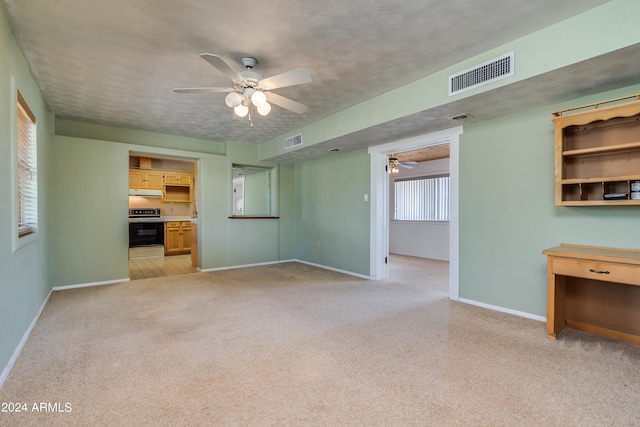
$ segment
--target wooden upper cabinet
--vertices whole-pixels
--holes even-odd
[[[193,180],[193,174],[188,173],[165,172],[165,184],[172,185],[191,185]]]
[[[163,190],[164,197],[162,201],[167,202],[191,203],[193,200],[193,173],[187,172],[171,172],[159,170],[129,169],[129,188],[134,189],[152,189]]]
[[[146,188],[155,189],[162,189],[163,187],[163,172],[159,171],[147,171],[147,183],[148,187]]]
[[[144,188],[145,182],[145,178],[146,174],[144,171],[131,169],[129,171],[129,188],[133,189]]]
[[[164,185],[163,180],[163,172],[159,171],[147,170],[129,169],[129,188],[136,189],[155,189],[162,190]]]
[[[555,204],[559,206],[619,205],[640,205],[640,192],[632,191],[640,188],[640,94],[638,94],[553,112],[554,133],[555,181]]]

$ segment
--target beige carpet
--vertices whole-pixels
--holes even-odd
[[[26,403],[27,413],[0,413],[0,425],[119,426],[125,425],[338,426],[478,425],[483,426],[640,426],[640,347],[569,330],[556,341],[547,340],[542,323],[447,300],[447,263],[406,257],[393,257],[392,280],[372,282],[296,263],[144,280],[54,293],[0,394],[0,402]],[[45,403],[48,412],[33,412],[33,404]]]

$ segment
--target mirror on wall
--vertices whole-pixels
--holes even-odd
[[[268,168],[244,165],[238,165],[234,164],[232,168],[233,172],[233,216],[271,216],[271,175],[272,168]]]

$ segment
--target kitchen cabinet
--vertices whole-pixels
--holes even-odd
[[[129,170],[129,189],[152,189],[163,190],[164,184],[162,171],[132,169]]]
[[[191,252],[191,242],[192,238],[191,223],[190,221],[167,221],[165,224],[165,255],[187,254]]]
[[[164,177],[164,183],[167,185],[192,185],[193,179],[193,174],[189,173],[181,172],[165,172]]]
[[[193,174],[186,172],[164,172],[164,201],[167,202],[190,203],[193,201]]]
[[[193,202],[193,193],[191,185],[168,185],[164,184],[164,196],[163,201],[166,202],[189,203]]]
[[[554,112],[552,121],[555,127],[555,205],[562,206],[618,205],[640,205],[640,125],[640,94],[637,94]]]

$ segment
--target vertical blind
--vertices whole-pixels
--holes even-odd
[[[18,148],[17,152],[18,162],[18,235],[21,237],[35,231],[37,227],[37,166],[36,143],[36,134],[35,117],[27,105],[20,93],[18,91],[17,120],[17,131]]]
[[[435,177],[425,177],[414,179],[396,180],[394,185],[395,193],[395,209],[394,220],[421,221],[449,221],[449,197],[450,192],[449,185],[450,180],[448,176],[439,176]]]

